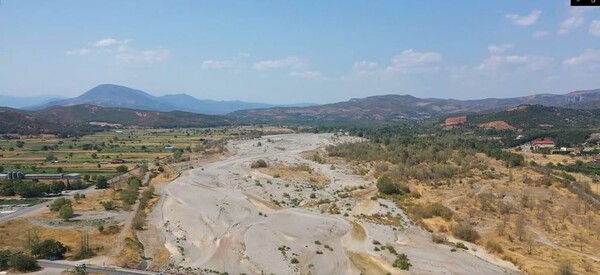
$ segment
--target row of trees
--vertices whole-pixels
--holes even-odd
[[[65,190],[77,190],[87,188],[88,185],[79,180],[73,180],[65,184],[65,181],[54,181],[50,184],[41,183],[36,181],[0,181],[0,195],[5,196],[13,196],[17,195],[23,198],[29,198],[42,197],[48,194],[59,194]]]

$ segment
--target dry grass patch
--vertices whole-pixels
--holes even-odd
[[[41,239],[56,239],[72,249],[65,255],[69,258],[74,257],[78,252],[81,242],[81,231],[74,229],[51,228],[35,226],[26,219],[17,219],[6,222],[0,225],[0,250],[4,250],[25,251],[25,243],[27,236],[26,231],[35,230]],[[117,234],[103,234],[95,230],[88,230],[89,242],[90,249],[97,255],[106,255],[110,252],[111,248],[115,246],[117,241]]]
[[[114,258],[118,265],[122,267],[132,268],[136,268],[141,260],[144,248],[141,242],[137,238],[132,230],[126,227],[127,232],[125,235],[122,245],[122,248]]]
[[[360,219],[366,221],[377,224],[393,226],[398,227],[402,227],[402,220],[401,216],[397,215],[394,215],[388,212],[386,215],[378,214],[366,215],[362,214],[357,217],[360,218]]]
[[[115,192],[110,189],[106,189],[90,194],[86,194],[86,197],[81,199],[77,202],[73,199],[73,209],[76,211],[103,211],[105,210],[101,204],[101,202],[105,201],[109,201],[111,200],[118,204],[118,199]],[[77,191],[72,191],[72,193],[77,193]]]
[[[286,180],[295,180],[308,182],[321,185],[325,185],[331,183],[330,178],[320,173],[315,171],[307,164],[298,164],[290,166],[282,165],[275,165],[270,167],[260,168],[259,169],[260,172],[271,176],[275,178],[280,178]]]
[[[386,268],[381,261],[370,255],[365,253],[360,253],[348,251],[349,258],[351,263],[355,268],[359,270],[361,274],[390,274],[390,268]]]

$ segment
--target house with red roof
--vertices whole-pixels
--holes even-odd
[[[555,144],[553,139],[551,138],[539,138],[533,141],[532,140],[531,146],[532,146],[534,150],[539,150],[543,148],[555,148]]]

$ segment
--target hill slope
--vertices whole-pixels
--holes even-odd
[[[168,112],[148,111],[120,108],[111,108],[83,104],[85,105],[61,106],[55,106],[36,111],[25,111],[7,108],[0,109],[0,134],[14,133],[19,134],[36,134],[45,133],[77,135],[99,127],[90,124],[90,122],[99,122],[115,124],[120,124],[124,126],[159,127],[207,127],[225,125],[231,125],[230,121],[221,116],[205,115],[178,111]]]
[[[484,124],[494,122],[505,122],[514,127],[526,130],[544,128],[562,129],[571,128],[591,128],[600,127],[600,110],[586,110],[537,105],[523,105],[498,112],[485,113],[469,115],[467,119],[467,123],[472,124]]]

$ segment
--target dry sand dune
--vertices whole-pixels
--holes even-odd
[[[319,148],[333,143],[332,134],[295,134],[265,137],[257,140],[238,141],[228,144],[232,156],[183,173],[180,177],[165,187],[165,198],[158,207],[159,215],[153,215],[155,224],[160,225],[175,266],[189,267],[188,272],[198,273],[215,270],[232,274],[358,274],[402,274],[399,269],[392,267],[395,256],[390,253],[374,251],[373,240],[391,245],[398,251],[408,255],[413,265],[410,273],[451,274],[499,274],[514,273],[515,267],[487,256],[488,261],[464,252],[451,252],[448,246],[433,244],[427,232],[413,226],[403,212],[391,202],[384,200],[372,201],[368,195],[339,199],[336,192],[346,187],[362,185],[372,185],[359,176],[344,174],[344,169],[330,170],[326,164],[319,164],[302,158],[299,154],[304,151]],[[318,190],[308,183],[271,177],[250,168],[250,162],[261,159],[271,162],[294,164],[307,163],[313,169],[331,178],[332,183]],[[348,209],[348,216],[330,214],[316,206],[295,208],[290,205],[293,201],[309,201],[310,193],[314,193],[320,198],[330,198],[336,202],[340,209]],[[359,213],[374,214],[394,213],[404,218],[404,230],[355,218]],[[274,201],[283,202],[279,207]]]

